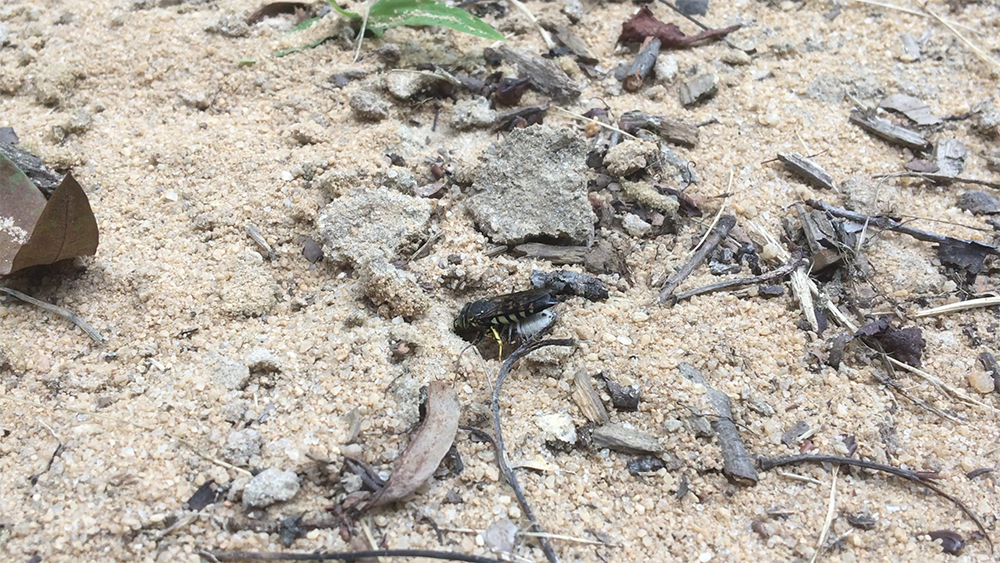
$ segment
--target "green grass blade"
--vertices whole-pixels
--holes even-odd
[[[503,36],[488,24],[462,9],[448,6],[434,0],[380,0],[370,7],[367,27],[376,33],[399,26],[441,26],[488,39],[505,40]]]

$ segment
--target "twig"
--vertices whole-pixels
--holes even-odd
[[[544,532],[533,512],[517,480],[516,475],[507,460],[504,445],[500,417],[499,397],[502,385],[514,363],[523,357],[538,349],[548,346],[574,346],[577,342],[572,339],[551,339],[527,343],[520,346],[505,360],[499,371],[491,402],[496,443],[496,455],[499,469],[512,488],[522,510],[531,523],[534,532]],[[559,559],[546,537],[539,537],[539,542],[544,553],[550,563],[558,563]]]
[[[879,383],[885,386],[892,391],[894,391],[917,406],[941,418],[955,423],[961,425],[965,425],[968,423],[942,410],[919,398],[912,395],[898,382],[884,375],[880,375],[878,371],[873,370],[872,374]]]
[[[943,244],[958,243],[975,246],[993,255],[1000,255],[1000,249],[992,245],[977,241],[956,238],[914,228],[903,224],[887,216],[869,216],[834,206],[821,200],[807,199],[806,204],[815,209],[822,210],[836,217],[842,218],[861,223],[868,221],[876,227],[905,234],[922,241]]]
[[[898,11],[912,15],[927,18],[932,18],[933,16],[927,13],[914,10],[890,4],[883,3],[870,0],[852,0],[855,2],[884,8]],[[979,35],[983,35],[983,32],[974,29],[949,20],[938,19],[943,23],[947,21],[951,24],[976,34]]]
[[[1000,63],[991,57],[984,51],[961,34],[951,23],[947,22],[930,9],[925,0],[921,7],[932,17],[950,30],[962,43],[975,52],[983,61],[988,63],[995,67],[995,70],[1000,70]]]
[[[132,426],[150,432],[161,432],[167,437],[190,449],[197,456],[228,469],[252,476],[251,472],[245,469],[207,455],[201,451],[190,442],[174,435],[162,428],[155,428],[107,415],[60,405],[49,406],[23,399],[12,397],[8,395],[0,395],[0,400],[6,400],[20,404],[29,405],[39,409],[55,411],[59,410],[84,415]]]
[[[810,560],[810,563],[815,563],[821,554],[833,520],[836,505],[835,498],[837,485],[837,481],[840,465],[835,465],[832,475],[832,480],[828,505],[828,509],[820,537],[817,543],[816,550],[813,556]]]
[[[560,112],[568,115],[578,120],[592,122],[602,127],[618,133],[626,137],[633,139],[639,138],[613,125],[601,122],[601,121],[578,114],[557,106],[553,108]]]
[[[508,0],[509,3],[524,14],[536,27],[539,33],[542,37],[548,50],[551,50],[555,48],[555,43],[552,41],[551,36],[542,26],[538,20],[524,4],[518,0]]]
[[[706,240],[704,245],[673,275],[663,285],[660,292],[658,302],[662,305],[669,300],[679,284],[691,274],[695,268],[704,262],[708,256],[725,238],[736,223],[736,218],[731,215],[725,215],[720,218],[717,226]]]
[[[902,478],[924,487],[955,504],[964,514],[972,520],[989,543],[991,555],[993,551],[993,541],[984,526],[976,515],[963,503],[955,497],[943,491],[926,476],[916,472],[884,464],[858,459],[839,456],[823,455],[798,455],[773,458],[759,458],[759,466],[762,471],[766,471],[783,466],[805,463],[827,463],[853,466],[888,473]]]
[[[936,387],[944,393],[953,397],[969,405],[973,405],[982,408],[988,412],[1000,413],[1000,410],[993,407],[968,396],[958,389],[950,385],[939,378],[929,373],[891,357],[886,356],[889,362],[894,366],[919,376]]]
[[[708,31],[709,27],[678,9],[675,5],[665,0],[659,0],[664,4],[686,19],[702,29]],[[721,39],[731,48],[742,51],[748,55],[752,55],[756,53],[756,48],[748,49],[742,49],[731,42],[726,36]]]
[[[257,243],[267,254],[268,260],[272,262],[276,260],[276,255],[273,249],[266,241],[257,226],[252,223],[248,223],[245,228],[247,233],[253,241]]]
[[[50,432],[49,433],[57,440],[57,445],[49,459],[44,469],[37,473],[30,476],[29,481],[32,485],[36,484],[41,475],[48,472],[57,456],[65,449],[61,439],[48,424],[40,420],[39,423]]]
[[[378,557],[388,557],[425,558],[476,563],[503,563],[502,560],[454,552],[411,549],[386,549],[375,550],[344,552],[313,552],[307,553],[285,552],[212,551],[198,550],[198,555],[211,561],[277,561],[282,560],[315,561],[333,560],[344,561],[358,561]]]
[[[803,475],[787,472],[781,471],[776,472],[781,476],[789,479],[796,480],[813,484],[818,485],[823,485],[823,482],[817,479]]]
[[[679,371],[685,378],[705,387],[707,394],[708,401],[718,418],[711,425],[717,435],[723,459],[723,474],[731,480],[744,485],[753,485],[757,483],[758,477],[752,461],[749,456],[732,418],[731,400],[728,396],[709,385],[699,370],[688,364],[682,362],[678,367]]]
[[[107,342],[107,338],[102,335],[88,323],[67,309],[41,301],[16,290],[5,287],[0,287],[0,291],[18,299],[60,316],[74,323],[96,342],[101,343]]]
[[[365,12],[362,20],[362,24],[358,34],[358,42],[352,63],[356,63],[359,59],[364,35],[366,31],[371,4],[368,2],[365,7]]]
[[[660,52],[661,42],[657,37],[648,38],[637,54],[635,59],[622,80],[623,87],[626,91],[633,92],[638,91],[641,87],[646,77],[654,66]]]
[[[751,285],[755,285],[764,283],[787,276],[800,266],[809,262],[804,259],[788,263],[770,272],[757,276],[726,280],[718,282],[676,294],[672,297],[676,301],[681,301],[698,295],[710,293]]]
[[[940,315],[947,314],[970,309],[988,307],[996,305],[1000,305],[1000,297],[990,297],[978,298],[945,305],[920,311],[914,314],[914,318],[921,318]]]
[[[929,180],[940,184],[949,185],[953,183],[963,183],[976,185],[980,185],[994,189],[1000,189],[1000,182],[963,177],[944,174],[920,172],[894,172],[892,173],[883,174],[872,176],[875,178],[898,177],[917,177]]]
[[[721,218],[729,198],[728,194],[723,200],[718,211],[702,237],[691,252],[692,254],[698,250],[704,243]],[[730,171],[729,182],[727,186],[726,193],[730,193],[734,174],[732,168]]]

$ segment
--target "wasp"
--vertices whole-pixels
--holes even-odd
[[[502,342],[498,328],[506,328],[509,334],[516,333],[523,340],[533,338],[549,327],[555,320],[554,312],[546,310],[558,303],[550,291],[537,289],[507,294],[491,298],[477,300],[464,305],[454,323],[455,332],[479,332],[476,344],[490,331],[499,344],[502,356]]]

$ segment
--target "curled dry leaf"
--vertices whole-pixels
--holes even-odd
[[[622,30],[618,43],[641,43],[646,37],[655,37],[660,40],[662,49],[681,48],[689,46],[699,41],[720,39],[739,29],[741,25],[736,25],[719,29],[707,29],[695,35],[689,36],[684,34],[677,25],[670,23],[665,23],[655,18],[651,11],[648,7],[643,6],[636,14],[622,25]]]
[[[432,476],[451,447],[457,434],[460,409],[456,392],[446,383],[439,380],[429,383],[426,407],[427,413],[423,423],[399,459],[386,487],[373,496],[366,509],[386,505],[406,497],[413,492]]]

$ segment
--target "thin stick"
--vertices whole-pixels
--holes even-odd
[[[692,255],[703,244],[718,222],[725,208],[729,198],[728,194],[724,199],[719,209],[705,233],[693,250],[691,251]],[[733,168],[731,169],[729,179],[726,190],[727,194],[731,193],[731,188],[734,176]]]
[[[986,297],[984,298],[979,298],[958,302],[920,311],[914,314],[914,318],[921,318],[946,314],[971,309],[988,307],[996,305],[1000,305],[1000,297]]]
[[[107,338],[102,335],[88,323],[67,309],[41,301],[16,290],[5,287],[0,287],[0,291],[8,294],[20,300],[36,306],[42,309],[60,316],[72,322],[80,328],[89,336],[98,343],[103,343],[107,342]]]
[[[852,0],[859,3],[898,11],[912,15],[927,18],[933,18],[930,14],[890,4],[883,3],[870,0]],[[954,25],[978,35],[983,35],[983,32],[974,29],[955,22],[949,22]],[[940,20],[943,24],[945,20],[942,19]]]
[[[492,397],[491,404],[496,441],[495,445],[498,465],[501,472],[512,488],[522,510],[531,523],[534,532],[544,532],[533,512],[517,480],[516,475],[507,460],[504,446],[500,416],[499,398],[502,386],[514,363],[523,357],[538,349],[548,346],[574,346],[577,342],[572,339],[549,339],[522,344],[503,363],[498,374]],[[550,563],[558,563],[559,559],[546,537],[539,537],[539,542],[544,553]]]
[[[613,125],[604,123],[598,120],[578,114],[557,106],[552,108],[560,112],[582,121],[586,121],[594,123],[604,128],[617,132],[623,136],[634,139],[639,138]]]
[[[676,6],[666,0],[659,0],[664,4],[700,28],[707,31],[711,29],[709,27],[678,9]],[[721,39],[731,48],[742,51],[748,55],[752,55],[756,53],[756,49],[743,49],[738,47],[729,40],[727,36]]]
[[[97,418],[132,426],[150,432],[161,431],[164,435],[186,447],[201,458],[221,466],[227,469],[231,469],[249,476],[254,475],[249,471],[221,460],[213,458],[203,453],[192,443],[184,439],[180,438],[161,428],[153,428],[130,421],[103,414],[60,405],[48,406],[28,400],[12,397],[8,395],[0,395],[0,400],[7,400],[15,403],[22,404],[49,411],[63,411],[90,416]]]
[[[963,183],[986,186],[995,189],[1000,189],[1000,182],[957,176],[951,176],[944,174],[920,172],[895,172],[891,173],[875,175],[874,178],[883,178],[916,177],[925,179],[942,184],[947,185],[954,183]]]
[[[276,255],[272,247],[268,244],[257,226],[252,223],[248,223],[245,228],[247,233],[253,241],[257,243],[266,253],[269,261],[276,261]]]
[[[991,57],[979,47],[973,43],[959,32],[956,27],[939,16],[928,7],[926,0],[921,6],[929,15],[946,27],[963,43],[985,62],[990,64],[995,67],[995,70],[1000,70],[1000,63]]]
[[[555,48],[555,45],[551,38],[550,34],[545,30],[537,19],[525,5],[518,0],[507,0],[510,4],[520,11],[534,24],[546,45],[547,49],[551,50]]]
[[[969,405],[975,405],[989,412],[1000,413],[1000,410],[979,401],[966,395],[961,391],[945,382],[939,378],[929,373],[893,358],[886,356],[890,363],[894,366],[919,376],[936,387],[943,392]]]
[[[755,485],[759,478],[733,419],[731,401],[728,395],[715,389],[708,384],[701,372],[689,364],[681,363],[678,368],[681,374],[687,379],[706,388],[708,402],[718,418],[711,425],[717,436],[723,460],[723,473],[728,479],[743,485]]]
[[[834,516],[836,504],[835,499],[837,485],[837,481],[840,465],[835,465],[833,471],[832,476],[832,480],[828,505],[828,509],[820,537],[817,543],[816,550],[809,563],[815,563],[823,551],[825,542],[829,532]]]
[[[1000,255],[1000,249],[987,243],[966,239],[960,239],[910,227],[884,215],[869,216],[834,206],[821,200],[807,199],[806,204],[815,209],[827,212],[831,215],[860,223],[870,221],[872,225],[882,229],[903,233],[922,241],[943,244],[952,244],[956,242],[975,246],[992,255]]]
[[[974,522],[979,530],[989,542],[991,555],[993,551],[993,543],[992,539],[978,517],[963,503],[955,497],[943,491],[927,477],[916,472],[892,466],[864,460],[839,456],[823,455],[799,455],[773,458],[759,458],[759,464],[762,471],[767,471],[778,467],[803,463],[815,463],[820,464],[827,463],[853,466],[887,473],[903,478],[928,489],[953,503],[968,517]]]
[[[367,26],[371,4],[367,3],[366,5],[361,27],[358,36],[358,41],[355,54],[352,63],[356,63],[359,58],[364,36]]]
[[[669,300],[679,284],[691,274],[697,266],[703,263],[711,252],[724,240],[736,223],[736,218],[730,214],[720,217],[718,224],[701,248],[692,255],[688,262],[683,265],[679,270],[666,281],[661,289],[658,300],[661,305]]]
[[[285,552],[210,551],[204,550],[197,550],[200,556],[216,561],[278,561],[282,560],[315,561],[333,560],[344,561],[359,561],[376,557],[387,557],[426,558],[474,563],[504,563],[502,560],[454,552],[411,549],[385,549],[377,550],[342,552],[313,552],[307,553]]]
[[[787,478],[800,481],[822,486],[823,482],[817,479],[810,477],[782,471],[776,472],[781,476]]]

